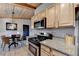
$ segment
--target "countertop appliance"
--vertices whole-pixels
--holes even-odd
[[[65,43],[70,46],[75,45],[75,36],[71,35],[68,35],[68,33],[65,37]]]
[[[48,39],[52,39],[52,34],[47,34],[50,36],[38,35],[36,36],[38,37],[32,37],[28,39],[29,43],[29,47],[28,48],[30,53],[35,56],[40,56],[40,42],[45,40]]]

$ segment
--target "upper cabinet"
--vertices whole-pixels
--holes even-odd
[[[45,16],[46,18],[46,28],[57,28],[61,27],[74,26],[75,22],[75,9],[74,4],[71,4],[65,3],[63,4],[57,4],[53,6],[53,5],[49,8],[45,8],[47,9],[43,11],[32,17],[32,23],[35,23],[33,22],[37,20],[42,20]],[[33,26],[35,24],[31,25]]]
[[[31,20],[31,27],[33,30],[34,26],[34,20],[35,22],[38,18],[37,19],[37,15],[36,15],[32,17]]]
[[[34,22],[42,20],[45,16],[46,18],[46,11],[45,10],[35,15],[31,18],[31,27],[33,30],[34,26]]]
[[[56,28],[61,27],[74,26],[75,21],[74,14],[75,14],[74,9],[74,5],[73,4],[69,4],[65,3],[67,4],[58,4],[47,9],[46,12],[47,24],[46,23],[48,29],[49,28]]]
[[[47,8],[46,11],[46,20],[47,22],[46,27],[49,28],[54,28],[55,27],[55,23],[56,15],[55,17],[56,11],[55,12],[56,8],[54,7],[49,7],[51,8]]]
[[[73,4],[59,4],[57,7],[59,8],[55,9],[59,11],[58,14],[59,19],[58,17],[59,25],[58,23],[59,27],[64,26],[73,26],[74,24],[74,19],[75,21],[74,16],[75,12],[74,14],[74,9]]]
[[[38,20],[42,20],[45,16],[46,18],[46,11],[45,10],[43,11],[36,15],[39,15],[37,16]]]

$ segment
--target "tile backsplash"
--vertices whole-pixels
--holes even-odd
[[[32,29],[30,33],[30,35],[34,35],[38,34],[42,32],[50,33],[54,35],[55,36],[65,38],[63,37],[67,34],[74,35],[75,28],[73,27],[69,27],[71,28],[65,28],[53,29],[37,29],[39,30],[35,29]]]

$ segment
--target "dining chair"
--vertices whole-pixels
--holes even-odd
[[[21,39],[23,41],[23,45],[27,45],[26,44],[27,37],[26,36],[22,36]]]
[[[17,39],[17,42],[21,44],[22,47],[22,42],[21,35],[19,34],[16,35]]]
[[[8,45],[9,47],[10,42],[9,37],[3,36],[2,35],[2,40],[3,52],[6,45]],[[9,50],[11,49],[9,48],[8,46]]]
[[[21,44],[21,46],[25,45],[26,41],[26,36],[24,36],[18,35],[17,42]]]
[[[22,35],[18,34],[15,36],[17,37],[17,41],[20,41],[21,40],[21,36]]]
[[[1,49],[3,45],[3,39],[1,43]],[[1,38],[2,39],[6,36],[4,35],[2,35]]]

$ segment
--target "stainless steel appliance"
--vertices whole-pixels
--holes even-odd
[[[30,54],[36,56],[40,56],[40,47],[41,49],[40,45],[40,41],[43,41],[47,39],[52,39],[52,34],[47,35],[49,36],[39,35],[36,36],[38,37],[33,37],[29,38],[28,42],[29,40],[29,47],[28,45],[29,52]]]
[[[29,48],[28,48],[31,55],[34,56],[39,56],[40,55],[40,51],[39,53],[40,50],[40,47],[39,47],[34,44],[30,42],[29,43]]]
[[[43,19],[39,21],[35,21],[34,24],[34,28],[38,29],[42,28],[46,28],[46,17],[44,18]]]

